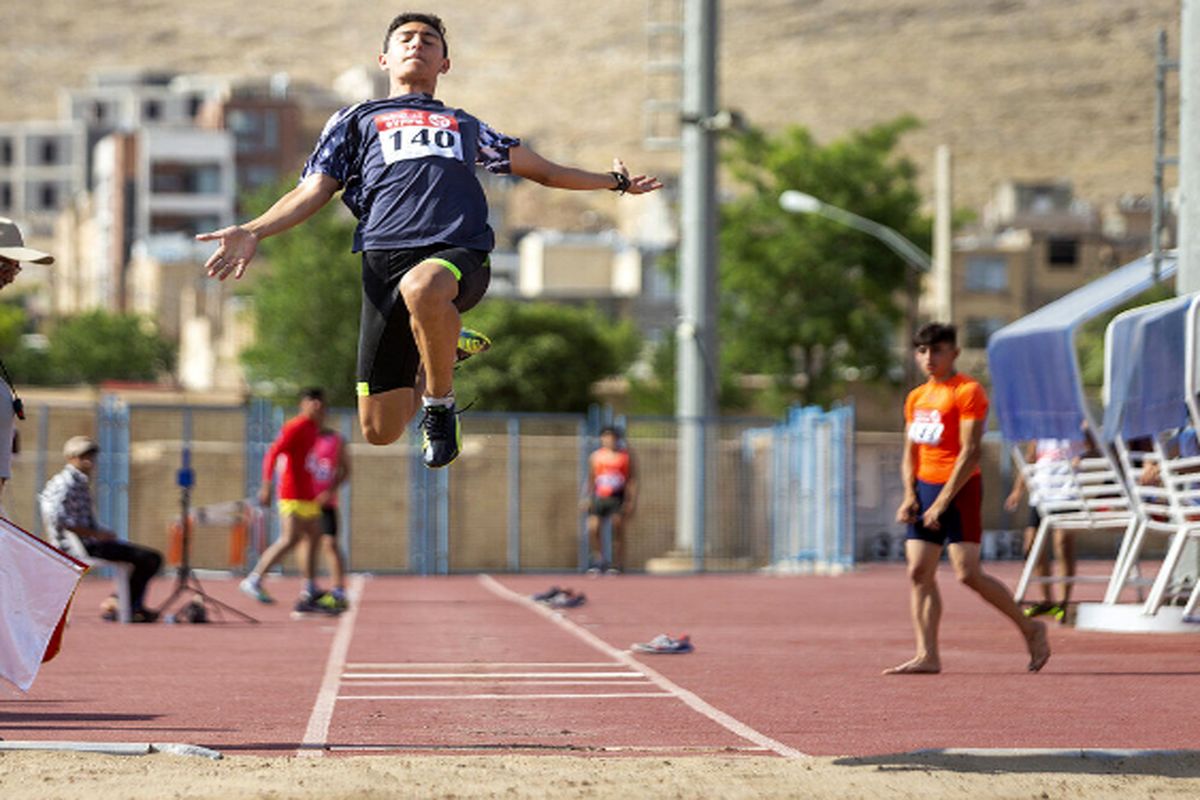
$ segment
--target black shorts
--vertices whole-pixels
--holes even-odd
[[[327,536],[336,537],[338,532],[338,521],[339,513],[337,507],[321,507],[320,525],[322,533]]]
[[[624,503],[624,499],[623,495],[614,495],[606,497],[593,497],[589,509],[589,513],[603,518],[622,511]]]
[[[945,484],[933,484],[918,480],[916,486],[919,504],[917,521],[908,525],[907,539],[925,541],[940,545],[963,543],[982,543],[982,477],[977,474],[970,477],[954,497],[949,506],[939,519],[939,529],[928,529],[922,524],[921,515],[938,497]]]
[[[411,327],[409,312],[400,295],[400,281],[410,269],[426,260],[438,260],[457,277],[460,289],[453,303],[461,313],[472,308],[483,298],[490,283],[490,265],[488,252],[444,245],[433,245],[416,249],[364,251],[362,272],[363,294],[357,369],[357,395],[362,396],[415,386],[420,357]]]

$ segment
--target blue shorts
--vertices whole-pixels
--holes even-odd
[[[908,524],[907,539],[925,541],[940,545],[955,543],[980,543],[982,538],[982,476],[977,474],[970,477],[953,499],[950,505],[939,519],[940,529],[934,530],[925,527],[920,520],[922,514],[937,498],[945,484],[928,483],[918,480],[916,486],[919,508],[917,522]]]

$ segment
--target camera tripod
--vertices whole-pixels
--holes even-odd
[[[185,447],[183,451],[183,465],[177,474],[177,480],[181,493],[181,561],[176,574],[176,586],[170,595],[157,611],[161,615],[183,596],[191,595],[183,605],[193,603],[198,599],[205,609],[213,608],[219,621],[224,621],[223,612],[228,612],[239,617],[244,621],[257,624],[259,620],[213,597],[205,591],[190,566],[191,525],[190,514],[190,493],[194,480],[194,474],[189,465],[190,459],[189,449]]]

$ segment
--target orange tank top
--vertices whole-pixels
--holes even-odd
[[[630,474],[630,457],[628,452],[624,450],[609,450],[602,448],[593,453],[590,458],[592,471],[594,478],[593,494],[597,497],[608,497],[619,496],[623,494]]]

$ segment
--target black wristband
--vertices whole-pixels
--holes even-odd
[[[608,172],[616,181],[617,185],[609,190],[611,191],[618,192],[621,194],[625,194],[629,189],[631,185],[631,182],[628,176],[620,172],[614,171]]]

